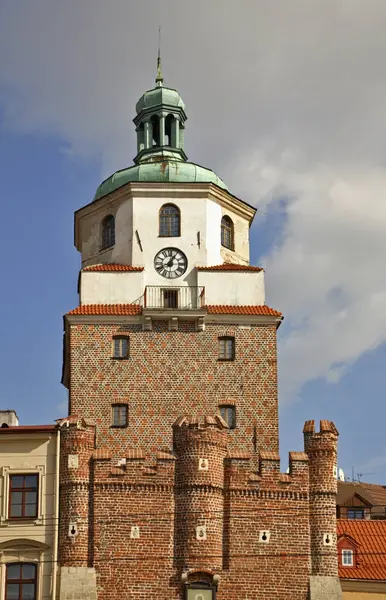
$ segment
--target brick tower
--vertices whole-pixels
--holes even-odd
[[[332,553],[327,560],[320,551],[320,533],[335,531],[331,512],[335,492],[330,461],[335,461],[336,429],[306,433],[306,451],[290,453],[288,474],[281,473],[278,451],[278,407],[276,333],[282,319],[281,313],[265,305],[264,269],[249,264],[249,229],[256,210],[229,192],[227,186],[213,171],[188,161],[184,150],[185,106],[178,91],[164,86],[159,61],[156,85],[142,96],[136,106],[137,155],[132,166],[115,173],[100,185],[92,202],[75,212],[75,244],[82,257],[78,284],[79,306],[65,315],[63,382],[69,390],[69,417],[61,422],[62,438],[61,531],[61,600],[116,600],[124,598],[220,600],[230,597],[307,600],[311,576],[336,577],[336,565]],[[322,492],[328,494],[328,523],[319,519]],[[311,545],[319,557],[311,560]],[[317,482],[316,473],[325,473],[329,472]],[[78,588],[74,592],[74,572]]]

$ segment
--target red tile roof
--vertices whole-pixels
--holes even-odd
[[[224,263],[224,264],[212,266],[200,266],[196,267],[198,271],[254,271],[258,272],[264,270],[262,267],[246,265],[229,263]]]
[[[338,546],[341,540],[340,536],[346,535],[351,537],[358,545],[356,549],[356,553],[357,563],[355,567],[342,567],[341,562],[341,552],[339,552],[339,577],[343,579],[353,579],[386,581],[386,520],[347,520],[339,519],[337,522]]]
[[[144,270],[144,267],[127,265],[119,264],[99,264],[87,266],[82,269],[83,271],[104,272],[139,272]]]
[[[255,315],[272,316],[281,317],[282,313],[265,305],[249,305],[241,306],[219,305],[208,305],[203,307],[210,314],[222,314]]]
[[[139,315],[142,311],[142,306],[135,304],[86,304],[81,305],[67,313],[67,315]],[[211,305],[201,307],[210,314],[226,314],[249,315],[256,315],[281,317],[282,313],[264,305],[248,306]]]
[[[137,315],[141,314],[142,310],[142,306],[135,304],[87,304],[81,305],[74,309],[68,312],[67,315],[117,315],[121,316],[128,315]]]

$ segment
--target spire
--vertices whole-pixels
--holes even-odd
[[[158,46],[157,67],[157,74],[155,82],[157,87],[161,87],[163,84],[163,78],[161,60],[161,28],[159,25],[159,41]]]

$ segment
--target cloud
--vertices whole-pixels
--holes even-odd
[[[190,158],[216,169],[237,195],[261,209],[251,238],[263,233],[265,215],[279,210],[281,227],[273,244],[262,258],[266,270],[268,302],[284,311],[287,318],[280,345],[280,378],[282,395],[288,401],[296,397],[306,382],[321,377],[334,384],[343,376],[359,356],[383,343],[386,337],[386,271],[384,267],[386,215],[386,77],[384,73],[386,6],[375,0],[368,0],[363,11],[363,0],[333,0],[257,2],[253,0],[232,3],[221,0],[186,2],[173,0],[136,2],[95,0],[73,1],[36,0],[30,3],[4,2],[0,14],[0,97],[3,109],[2,126],[18,132],[60,136],[63,141],[63,152],[69,160],[96,158],[101,162],[101,177],[130,163],[135,151],[134,129],[131,121],[139,94],[153,84],[158,22],[163,26],[164,71],[168,83],[179,88],[186,102],[189,119],[186,138]]]

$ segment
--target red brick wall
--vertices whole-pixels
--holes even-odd
[[[215,414],[219,404],[232,402],[236,404],[237,428],[229,433],[229,447],[251,451],[256,447],[278,451],[278,422],[276,332],[275,326],[263,325],[242,329],[235,325],[207,324],[204,332],[193,332],[189,323],[179,323],[179,331],[169,332],[167,322],[154,322],[154,331],[142,331],[138,324],[125,328],[130,337],[130,357],[127,361],[111,359],[111,341],[113,335],[123,331],[118,325],[72,325],[70,329],[70,402],[72,414],[86,415],[97,422],[97,446],[109,446],[119,453],[128,448],[142,447],[151,453],[172,447],[172,424],[182,414],[196,415]],[[234,335],[236,339],[236,360],[223,362],[218,360],[218,336]],[[127,429],[111,429],[111,404],[128,402],[129,424]]]
[[[182,573],[189,568],[204,571],[204,575],[193,575],[192,579],[210,579],[217,573],[220,577],[217,600],[248,597],[253,598],[307,600],[310,565],[309,502],[308,460],[304,454],[293,454],[290,458],[290,475],[280,473],[277,457],[274,452],[262,454],[258,473],[253,467],[253,462],[246,453],[236,452],[225,457],[228,432],[221,422],[198,425],[180,421],[174,428],[176,455],[161,453],[149,460],[134,452],[127,452],[126,466],[116,467],[117,460],[108,458],[108,452],[95,451],[91,462],[89,512],[80,516],[80,521],[88,524],[90,556],[97,572],[98,600],[119,600],[123,598],[177,600],[183,597]],[[80,544],[78,557],[63,547],[62,564],[77,564],[85,559],[83,537],[74,542],[64,537],[62,543],[71,549]],[[65,466],[65,452],[83,451],[84,445],[75,443],[76,431],[71,429],[63,435],[62,461]],[[81,468],[77,476],[65,477],[73,493],[70,497],[76,497],[84,472]],[[66,504],[67,495],[61,507],[61,520],[64,532],[72,507]],[[195,535],[197,522],[207,525],[207,540],[198,542]],[[260,530],[268,530],[271,536],[269,544],[259,543]],[[198,458],[208,458],[209,471],[198,471]],[[139,527],[139,539],[131,539],[131,526]],[[79,428],[79,439],[84,440],[88,435]]]

